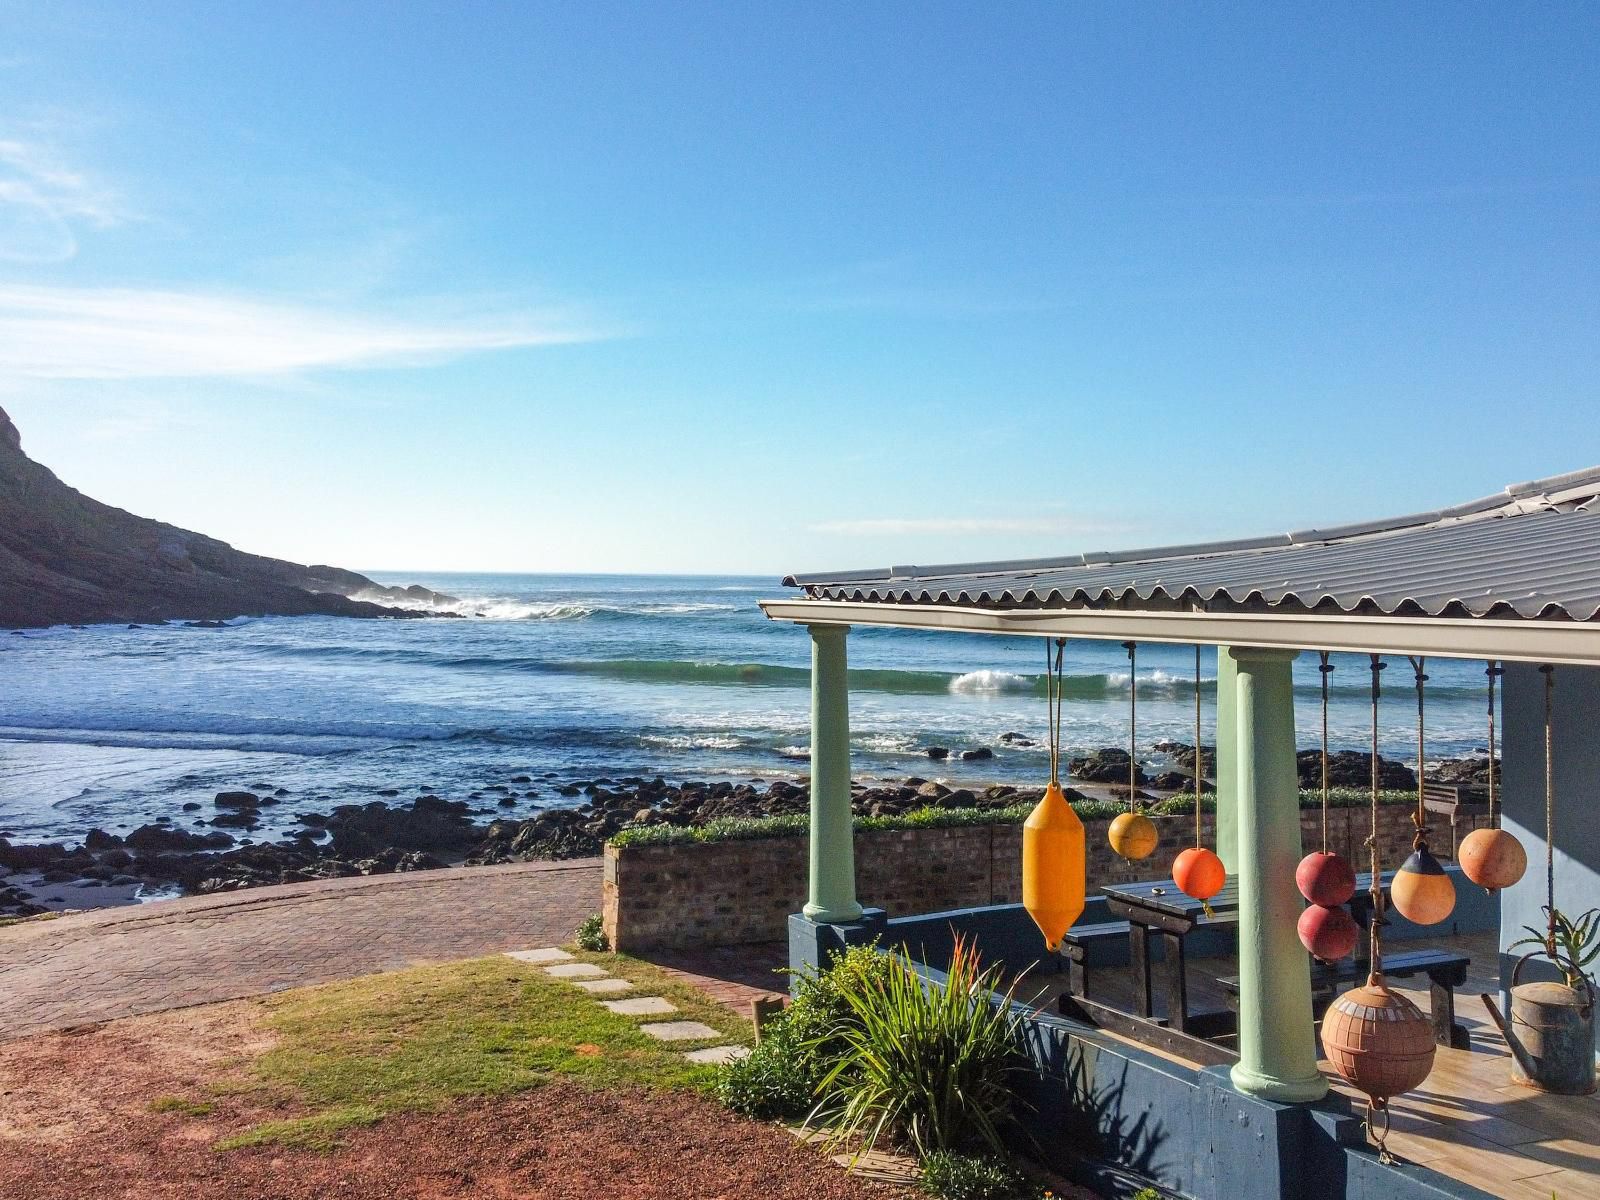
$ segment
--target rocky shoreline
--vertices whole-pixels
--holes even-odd
[[[425,790],[405,802],[390,788],[368,803],[302,808],[285,789],[260,785],[216,794],[209,809],[191,801],[176,817],[164,817],[121,836],[93,828],[77,843],[13,844],[0,830],[0,917],[135,901],[142,894],[207,894],[278,883],[471,865],[598,855],[606,839],[625,829],[654,825],[694,826],[725,818],[754,818],[807,813],[810,795],[804,781],[680,782],[634,776],[563,783],[550,773],[509,775],[454,801]],[[895,782],[856,783],[852,803],[859,815],[897,816],[930,806],[949,809],[1000,809],[1036,801],[1042,789],[999,784],[961,788],[911,775]],[[1126,749],[1106,748],[1070,761],[1070,778],[1087,790],[1068,789],[1072,798],[1127,798],[1129,761]],[[1139,799],[1157,800],[1192,788],[1193,746],[1168,741],[1150,748],[1177,768],[1151,775],[1141,765],[1136,774]],[[1342,750],[1330,761],[1332,786],[1366,788],[1369,779],[1366,755]],[[1437,763],[1434,778],[1468,784],[1484,782],[1488,761],[1480,756]],[[1383,759],[1381,783],[1386,788],[1413,789],[1414,773],[1401,763]],[[1310,749],[1298,755],[1302,787],[1320,786],[1320,753]],[[285,825],[280,814],[292,810],[292,832],[286,838],[259,841],[250,836],[267,824]],[[1214,767],[1214,750],[1202,748],[1203,767]],[[520,817],[512,810],[537,805],[533,814]]]

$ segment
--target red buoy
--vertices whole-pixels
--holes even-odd
[[[1334,907],[1347,903],[1354,896],[1357,881],[1353,866],[1340,855],[1325,851],[1316,851],[1305,856],[1298,865],[1296,872],[1296,883],[1301,893],[1310,904]]]
[[[1360,928],[1344,907],[1313,905],[1305,909],[1298,922],[1297,929],[1301,942],[1312,956],[1323,962],[1334,962],[1352,954],[1360,938]]]

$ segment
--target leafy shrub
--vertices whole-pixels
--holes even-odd
[[[919,1185],[922,1191],[941,1200],[1037,1200],[1041,1193],[1039,1188],[1004,1160],[989,1156],[970,1155],[940,1151],[929,1155],[922,1161]]]
[[[873,945],[852,947],[835,956],[827,970],[798,972],[795,997],[784,1013],[765,1025],[760,1042],[751,1055],[724,1068],[718,1091],[724,1103],[736,1111],[761,1119],[802,1119],[818,1104],[817,1089],[845,1049],[841,1031],[854,1020],[853,1011],[843,996],[848,989],[858,989],[886,976],[895,965]]]
[[[859,1141],[869,1150],[884,1135],[925,1157],[935,1152],[984,1147],[1003,1153],[1000,1131],[1012,1116],[1012,1084],[1020,1068],[1019,1019],[1010,1008],[1011,992],[998,1006],[990,999],[999,979],[1000,967],[983,968],[969,944],[957,940],[945,987],[928,985],[901,956],[883,956],[889,968],[859,985],[840,988],[852,1020],[838,1024],[820,1044],[840,1047],[842,1054],[820,1082],[819,1116],[834,1127],[836,1142]]]
[[[1134,1194],[1131,1200],[1162,1200],[1161,1194],[1151,1187],[1144,1187]]]
[[[600,914],[594,914],[582,921],[575,934],[575,942],[583,950],[594,952],[603,952],[609,950],[609,944],[603,928],[603,920]]]
[[[815,1104],[814,1091],[820,1075],[814,1053],[794,1034],[790,1018],[781,1017],[767,1024],[760,1041],[751,1054],[724,1067],[718,1082],[718,1096],[725,1105],[743,1115],[762,1120],[796,1120],[804,1118]]]

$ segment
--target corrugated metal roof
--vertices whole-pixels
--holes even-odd
[[[1377,522],[1228,542],[1034,560],[790,576],[783,581],[815,599],[1011,608],[1163,608],[1198,604],[1215,611],[1318,610],[1428,616],[1457,615],[1592,620],[1600,614],[1600,467],[1508,487],[1503,493],[1447,509]]]

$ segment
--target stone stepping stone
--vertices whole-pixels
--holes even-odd
[[[663,1015],[679,1011],[677,1007],[663,997],[646,996],[601,1002],[603,1006],[612,1012],[620,1015],[637,1017]]]
[[[734,1045],[722,1045],[688,1052],[683,1055],[686,1059],[697,1064],[722,1065],[743,1059],[751,1053],[749,1047]]]
[[[641,1030],[651,1036],[664,1041],[682,1041],[721,1038],[722,1033],[700,1022],[684,1020],[651,1023],[640,1025]]]
[[[573,958],[571,954],[558,948],[539,948],[533,949],[504,952],[504,956],[526,963],[538,965],[569,961]]]
[[[591,979],[607,977],[609,973],[600,967],[585,962],[568,962],[544,967],[545,973],[550,976],[563,979]]]
[[[631,990],[633,985],[628,980],[617,978],[604,978],[592,980],[571,980],[575,986],[593,994],[615,994]]]

